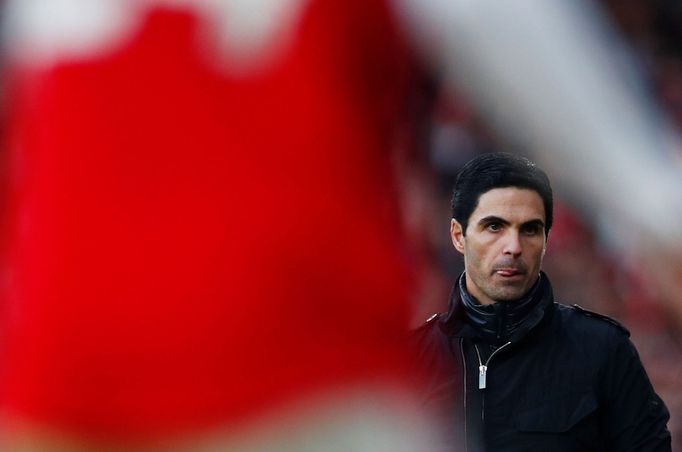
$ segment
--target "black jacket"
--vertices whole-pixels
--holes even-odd
[[[527,314],[506,345],[492,346],[466,316],[459,290],[454,290],[448,312],[434,317],[415,333],[420,351],[417,367],[422,377],[425,400],[440,412],[449,438],[446,449],[457,451],[637,451],[671,451],[670,434],[666,427],[669,416],[664,404],[654,391],[626,329],[612,319],[584,310],[577,306],[569,307],[554,302],[550,283],[543,273],[539,285],[538,301]],[[480,367],[489,359],[485,375],[485,389],[479,389]]]

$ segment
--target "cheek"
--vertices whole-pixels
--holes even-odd
[[[534,254],[535,258],[534,259],[539,267],[542,262],[544,258],[546,250],[546,245],[542,245],[536,248],[536,252]]]
[[[486,254],[489,250],[488,248],[475,243],[473,244],[468,243],[465,252],[465,262],[467,266],[469,271],[476,272],[483,266],[487,259]]]

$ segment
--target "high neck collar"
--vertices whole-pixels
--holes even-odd
[[[459,295],[464,320],[480,338],[492,345],[500,345],[509,341],[515,342],[537,324],[542,317],[546,303],[542,303],[545,299],[552,303],[551,289],[545,275],[541,273],[533,287],[520,300],[498,302],[490,305],[481,305],[467,290],[465,281],[466,274],[462,273],[453,291],[453,296]]]

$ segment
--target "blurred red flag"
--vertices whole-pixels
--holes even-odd
[[[8,413],[85,434],[129,438],[173,434],[244,419],[307,394],[356,383],[400,379],[406,351],[398,340],[406,324],[408,284],[402,257],[401,234],[388,161],[387,140],[401,109],[396,102],[405,87],[408,60],[383,1],[289,0],[290,12],[253,25],[238,12],[207,1],[55,1],[42,10],[23,0],[10,4],[10,59],[9,73],[10,113],[4,240],[2,401]]]

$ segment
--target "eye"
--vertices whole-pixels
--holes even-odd
[[[494,222],[486,225],[486,229],[491,232],[497,232],[501,230],[502,229],[502,225],[499,223]]]
[[[532,223],[532,224],[523,225],[521,230],[523,234],[530,235],[534,235],[538,234],[542,232],[543,228],[542,226],[536,223]]]

